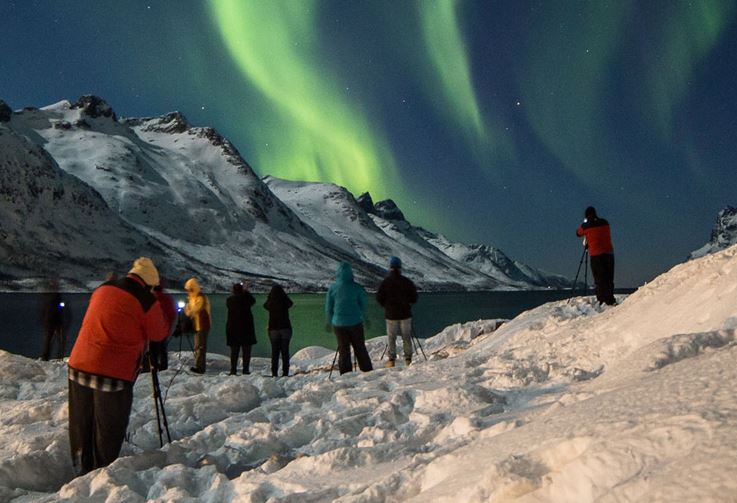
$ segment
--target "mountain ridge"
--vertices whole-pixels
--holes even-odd
[[[104,99],[89,94],[72,103],[66,99],[42,108],[27,107],[17,112],[0,101],[0,131],[15,157],[1,164],[4,176],[26,171],[27,157],[45,157],[63,185],[72,184],[76,191],[97,195],[99,204],[90,215],[73,217],[78,220],[92,219],[92,233],[83,226],[68,228],[66,236],[72,247],[84,246],[99,257],[97,261],[65,271],[50,260],[29,260],[35,247],[36,258],[51,255],[61,238],[58,233],[44,231],[58,227],[53,206],[41,197],[44,220],[28,237],[36,241],[14,249],[11,243],[4,243],[5,254],[26,257],[36,268],[0,269],[6,283],[21,282],[28,277],[46,277],[54,271],[74,284],[92,287],[102,279],[103,264],[122,273],[135,256],[149,254],[158,263],[163,275],[175,284],[190,276],[199,276],[207,288],[225,292],[234,281],[253,280],[256,289],[265,289],[274,280],[293,290],[322,290],[332,282],[338,261],[351,260],[358,280],[367,285],[378,284],[385,273],[388,256],[401,255],[408,275],[424,290],[470,290],[556,288],[568,286],[567,280],[513,261],[491,246],[454,244],[442,236],[410,224],[392,199],[373,203],[368,193],[356,198],[342,186],[313,182],[291,182],[268,176],[260,178],[235,146],[213,128],[192,126],[181,112],[171,112],[158,117],[120,118]],[[110,251],[107,239],[124,240]],[[7,211],[12,202],[3,201],[0,211]],[[16,199],[31,197],[16,191]],[[498,268],[494,258],[505,257]],[[101,226],[115,230],[110,233],[101,230]]]

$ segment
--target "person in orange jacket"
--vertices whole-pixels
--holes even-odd
[[[194,341],[195,365],[190,370],[195,373],[200,374],[204,374],[206,370],[206,361],[207,339],[211,325],[211,309],[209,299],[201,290],[199,283],[196,278],[191,278],[185,282],[184,287],[188,294],[188,301],[184,310],[185,315],[192,319],[195,334]]]
[[[73,464],[80,475],[109,464],[118,457],[127,427],[133,399],[133,387],[146,341],[161,341],[168,335],[168,326],[160,305],[151,290],[159,281],[158,271],[149,258],[139,257],[126,277],[104,283],[93,292],[77,338],[68,361],[69,407],[69,437]]]
[[[610,305],[617,304],[614,295],[614,257],[610,226],[607,220],[598,217],[595,208],[590,206],[585,211],[585,219],[575,232],[578,237],[585,237],[586,244],[590,258],[592,273],[596,287],[596,295],[598,302]]]

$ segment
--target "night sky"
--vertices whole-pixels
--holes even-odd
[[[659,0],[524,1],[461,0],[209,1],[7,1],[0,2],[0,97],[13,108],[45,105],[86,94],[100,95],[123,117],[152,116],[179,109],[193,125],[214,127],[232,141],[258,173],[293,179],[335,182],[346,186],[356,195],[369,190],[375,200],[393,198],[412,222],[462,242],[492,244],[519,261],[573,278],[581,255],[581,245],[574,232],[589,204],[611,223],[617,263],[616,285],[636,286],[673,266],[707,241],[719,208],[737,204],[737,7],[734,2]]]

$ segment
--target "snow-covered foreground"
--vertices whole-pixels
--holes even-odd
[[[737,246],[678,266],[613,307],[598,308],[589,297],[547,304],[500,326],[497,321],[480,321],[450,327],[423,344],[430,361],[416,358],[413,366],[327,378],[333,352],[311,347],[294,356],[297,375],[287,378],[265,378],[267,361],[257,360],[251,376],[226,376],[226,360],[211,358],[206,377],[166,371],[160,375],[173,442],[159,450],[150,380],[144,374],[136,385],[129,441],[121,458],[110,466],[74,480],[68,457],[65,365],[61,363],[43,363],[0,352],[0,501],[243,501],[247,502],[336,501],[518,501],[522,502],[737,501],[737,364]],[[377,368],[384,340],[375,338],[368,345]],[[172,367],[179,367],[176,353],[172,353]]]

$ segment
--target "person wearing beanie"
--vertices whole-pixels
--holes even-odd
[[[206,360],[207,338],[211,325],[211,309],[209,299],[201,290],[199,283],[196,278],[191,278],[185,282],[184,288],[188,295],[188,301],[183,312],[192,320],[195,334],[194,343],[195,365],[190,370],[195,373],[200,374],[204,374],[206,369]]]
[[[599,217],[594,207],[590,206],[585,209],[585,218],[582,224],[576,229],[576,235],[583,238],[590,257],[591,269],[596,288],[596,297],[600,304],[615,305],[616,301],[614,295],[614,257],[610,226],[607,220]]]
[[[414,283],[401,274],[402,261],[397,257],[393,255],[389,261],[389,274],[381,283],[376,294],[377,301],[384,308],[388,343],[388,359],[384,366],[388,368],[395,366],[396,352],[396,336],[401,334],[403,345],[403,351],[406,365],[410,366],[412,359],[412,321],[411,306],[417,302],[418,295]]]
[[[232,288],[232,294],[227,300],[226,342],[230,349],[231,368],[230,375],[236,375],[239,354],[242,350],[243,364],[243,375],[250,375],[250,363],[252,346],[257,343],[251,307],[255,304],[255,298],[248,290],[248,286],[241,283],[235,283]]]
[[[77,338],[68,361],[69,409],[69,438],[73,464],[78,475],[108,465],[118,457],[126,431],[132,404],[133,388],[139,367],[139,361],[147,341],[161,341],[168,335],[168,326],[159,303],[150,288],[158,283],[158,273],[151,259],[140,257],[126,277],[103,283],[93,292]]]

